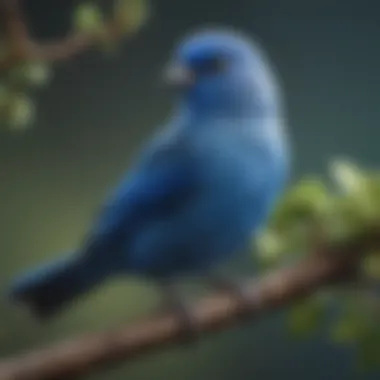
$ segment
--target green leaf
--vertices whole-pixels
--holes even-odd
[[[336,242],[343,242],[353,238],[363,232],[363,229],[367,227],[368,217],[362,214],[363,209],[356,201],[349,197],[341,195],[342,196],[336,196],[331,202],[331,208],[328,217],[324,220],[324,224],[327,238],[331,243]]]
[[[35,113],[35,108],[33,103],[29,97],[23,94],[12,94],[7,105],[7,122],[11,129],[16,130],[23,130],[29,126],[33,120]]]
[[[341,218],[348,218],[351,223],[354,222],[362,227],[366,227],[367,224],[372,222],[380,215],[380,211],[378,207],[374,207],[374,198],[373,193],[375,184],[370,179],[367,173],[362,170],[357,166],[347,161],[335,161],[330,166],[330,172],[335,182],[338,186],[341,195],[340,202],[341,202],[340,209],[343,214]],[[375,189],[380,191],[380,187]]]
[[[322,322],[324,318],[325,314],[325,309],[326,307],[324,298],[319,295],[315,295],[294,306],[289,313],[289,317],[288,321],[289,327],[290,332],[296,336],[301,337],[306,337],[311,335],[318,327]]]
[[[369,369],[380,366],[380,326],[378,322],[377,304],[373,304],[374,297],[366,298],[367,293],[357,294],[357,293],[343,299],[344,302],[341,316],[338,320],[334,327],[335,329],[333,337],[336,342],[347,344],[355,344],[357,355],[357,363],[360,369]]]
[[[102,12],[100,8],[95,4],[87,2],[80,5],[75,9],[73,17],[73,25],[75,29],[83,32],[87,32],[91,33],[96,32],[100,32],[103,28],[104,24],[104,20]]]
[[[374,252],[370,253],[363,258],[361,265],[362,270],[367,277],[375,279],[380,280],[380,252]]]
[[[52,76],[52,71],[48,65],[43,62],[27,62],[22,64],[11,70],[10,74],[10,78],[12,82],[16,84],[36,86],[39,87],[46,86],[49,82]]]
[[[258,235],[256,242],[257,247],[259,252],[259,256],[265,261],[271,261],[276,260],[283,251],[285,247],[284,248],[283,242],[280,237],[272,231],[267,230]]]
[[[370,320],[369,308],[367,308],[363,300],[358,298],[357,293],[353,296],[347,297],[341,299],[343,304],[340,317],[334,323],[331,330],[331,338],[334,342],[347,344],[348,343],[353,343],[360,339],[368,333],[368,331]]]
[[[321,218],[323,214],[327,211],[330,205],[330,196],[326,187],[321,180],[313,178],[305,178],[288,191],[280,202],[276,209],[272,219],[272,223],[276,229],[283,229],[297,222],[309,222]]]
[[[46,86],[50,81],[52,77],[52,71],[50,67],[46,63],[42,62],[31,62],[24,65],[24,74],[29,83],[34,86]]]
[[[334,325],[331,332],[331,339],[337,343],[350,343],[355,341],[358,336],[361,332],[362,326],[357,320],[347,317],[348,318],[343,318],[338,321]]]
[[[365,369],[371,369],[380,366],[380,328],[377,320],[368,330],[367,334],[363,334],[358,340],[357,344],[358,362],[360,368]]]
[[[148,0],[116,0],[114,4],[114,14],[115,20],[125,33],[131,33],[135,32],[141,28],[146,22],[150,15],[150,5]]]
[[[344,193],[354,193],[361,192],[365,184],[365,177],[363,172],[355,165],[351,162],[346,160],[336,160],[331,163],[329,168],[331,177],[332,177],[338,187],[338,189]]]
[[[269,269],[280,264],[287,252],[287,241],[283,240],[281,236],[273,231],[265,230],[260,233],[256,237],[254,242],[257,249],[255,252],[255,256],[258,260],[258,264],[261,270]]]

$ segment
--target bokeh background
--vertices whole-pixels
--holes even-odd
[[[379,146],[380,136],[380,43],[380,3],[373,0],[320,1],[286,0],[156,0],[153,4],[153,17],[148,25],[137,37],[125,42],[119,54],[112,59],[96,52],[89,52],[72,61],[59,65],[52,85],[38,94],[38,120],[31,130],[21,133],[0,130],[0,227],[0,288],[3,293],[10,278],[17,272],[79,244],[101,202],[120,177],[144,139],[170,110],[170,100],[157,86],[157,76],[174,42],[182,35],[199,26],[212,23],[230,25],[242,30],[260,40],[276,65],[284,87],[289,118],[289,129],[295,150],[294,179],[305,173],[325,173],[327,161],[334,156],[354,157],[362,165],[376,166],[380,158]],[[356,373],[351,348],[334,347],[320,330],[311,341],[296,341],[286,332],[281,314],[208,338],[196,348],[182,349],[176,348],[88,377],[92,379],[180,380],[277,379],[379,379],[380,372]],[[6,355],[82,332],[99,330],[137,319],[152,308],[157,297],[152,289],[134,280],[111,283],[48,325],[40,325],[1,296],[0,301],[0,355]],[[42,39],[62,35],[69,25],[73,0],[34,0],[25,2],[28,18],[34,34]]]

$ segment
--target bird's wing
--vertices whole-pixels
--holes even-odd
[[[162,146],[147,157],[117,190],[103,209],[97,222],[91,232],[83,252],[92,255],[104,255],[106,251],[117,251],[119,247],[131,238],[136,231],[149,221],[174,212],[185,205],[195,196],[198,184],[194,162],[191,155],[184,144],[175,143]]]

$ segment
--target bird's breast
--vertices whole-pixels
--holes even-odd
[[[220,134],[213,139],[203,141],[203,153],[198,156],[202,157],[198,163],[201,171],[203,188],[202,193],[204,205],[217,219],[226,221],[230,228],[235,228],[241,232],[247,234],[265,220],[271,209],[277,195],[281,189],[284,178],[284,160],[278,146],[274,146],[272,141],[261,139],[251,139],[243,134],[234,133],[224,135]]]
[[[241,134],[218,133],[214,134],[205,129],[202,133],[192,135],[185,139],[187,152],[192,155],[192,164],[195,170],[197,186],[189,201],[185,203],[173,213],[163,215],[158,219],[150,221],[135,237],[132,250],[128,250],[129,264],[135,271],[161,275],[204,269],[244,249],[250,241],[253,232],[263,223],[270,212],[276,196],[280,191],[283,174],[281,157],[271,145],[258,139],[250,139]]]

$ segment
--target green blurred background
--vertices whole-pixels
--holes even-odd
[[[294,177],[310,172],[323,173],[329,159],[334,156],[352,156],[361,164],[375,166],[379,160],[380,82],[379,76],[380,58],[380,3],[373,0],[320,1],[284,0],[156,0],[153,5],[153,19],[137,37],[125,42],[119,54],[111,60],[96,52],[89,52],[72,61],[59,65],[53,83],[38,95],[38,118],[33,128],[23,133],[0,130],[0,197],[1,201],[0,288],[5,291],[8,280],[17,272],[79,244],[100,203],[120,177],[143,140],[170,110],[170,99],[158,89],[157,78],[169,51],[179,37],[198,26],[211,23],[232,25],[258,38],[268,51],[278,70],[285,90],[291,135],[295,152]],[[91,379],[131,379],[135,380],[204,379],[349,379],[355,376],[366,380],[379,378],[380,372],[359,374],[354,371],[353,353],[350,349],[333,346],[320,330],[310,341],[295,341],[284,329],[281,314],[262,321],[207,338],[197,348],[181,349],[177,348],[115,368],[109,372],[91,376]],[[103,329],[137,319],[153,307],[156,295],[149,287],[135,281],[126,280],[110,284],[48,325],[40,325],[2,297],[0,303],[0,354],[6,355],[82,332]],[[71,11],[76,2],[65,0],[34,0],[25,2],[28,17],[34,34],[42,39],[62,35],[69,25]]]

